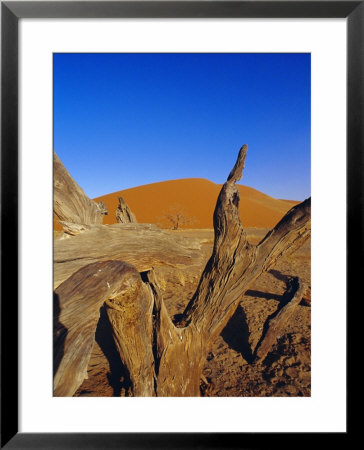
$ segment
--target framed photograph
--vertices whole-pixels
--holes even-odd
[[[360,269],[349,257],[362,228],[363,74],[363,2],[246,2],[242,1],[28,2],[2,2],[2,164],[2,261],[1,330],[2,384],[1,445],[10,448],[144,448],[150,446],[178,448],[221,448],[261,446],[265,439],[282,439],[281,433],[299,433],[304,441],[312,433],[332,433],[347,439],[347,302],[351,294],[351,280],[358,277]]]

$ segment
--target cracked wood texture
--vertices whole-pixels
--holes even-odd
[[[128,205],[122,197],[118,197],[118,206],[116,210],[116,219],[118,223],[137,223],[136,217],[135,216]]]
[[[153,302],[150,288],[142,282],[139,273],[132,265],[119,261],[104,261],[87,265],[79,270],[58,287],[54,293],[54,396],[72,396],[87,375],[87,367],[95,337],[96,328],[100,315],[100,308],[106,303],[108,317],[113,328],[114,338],[122,359],[126,363],[134,389],[135,395],[153,395],[153,385],[154,363],[151,344],[152,330],[152,317],[151,313]],[[143,380],[142,386],[139,381]]]
[[[303,244],[310,234],[310,199],[292,208],[258,245],[249,244],[240,220],[239,209],[239,192],[235,184],[242,176],[247,150],[246,145],[241,148],[236,162],[220,192],[214,214],[215,241],[212,255],[203,272],[196,291],[179,320],[174,324],[167,312],[153,271],[144,272],[141,276],[130,264],[124,270],[118,261],[106,262],[113,277],[114,289],[105,291],[105,279],[110,284],[107,270],[103,271],[104,282],[100,282],[92,276],[88,276],[89,280],[78,279],[89,266],[79,271],[60,286],[56,292],[60,300],[59,322],[74,333],[73,340],[77,340],[77,334],[82,332],[88,342],[93,339],[100,307],[105,302],[109,319],[112,326],[115,343],[122,360],[129,372],[134,395],[149,396],[199,396],[201,374],[206,357],[213,343],[234,313],[243,295],[260,274],[270,268],[282,255],[293,251]],[[72,344],[72,339],[67,336],[64,356],[60,361],[65,380],[73,386],[62,392],[73,392],[76,383],[69,374],[76,370],[82,374],[78,377],[74,372],[74,378],[81,379],[87,367],[85,362],[90,352],[89,342],[80,354],[79,346]],[[81,328],[76,318],[87,321]],[[94,284],[102,287],[99,294]],[[82,362],[75,369],[78,357]],[[76,351],[77,357],[69,354]],[[82,238],[80,234],[72,239]],[[87,310],[87,320],[83,317]],[[72,369],[66,374],[68,366]],[[77,310],[71,315],[72,308]],[[57,386],[63,384],[58,381]]]
[[[54,183],[53,206],[55,215],[59,221],[88,225],[97,224],[101,224],[103,220],[103,216],[107,211],[105,205],[99,204],[90,199],[71,176],[55,152],[54,153],[53,169]]]
[[[67,239],[54,241],[54,289],[75,272],[86,265],[95,262],[105,260],[121,260],[132,264],[140,272],[163,266],[184,270],[194,266],[199,267],[201,263],[200,243],[197,239],[174,236],[163,230],[158,229],[155,225],[143,224],[120,224],[83,226],[86,231]]]
[[[205,360],[212,343],[222,331],[235,311],[240,300],[253,281],[264,271],[269,269],[283,254],[294,251],[309,237],[311,225],[310,216],[310,198],[291,209],[272,231],[256,246],[249,244],[242,226],[239,213],[239,192],[234,183],[241,179],[248,147],[244,145],[240,150],[235,164],[220,192],[214,214],[215,239],[213,253],[203,273],[197,290],[176,326],[164,318],[165,325],[160,330],[160,344],[158,350],[160,357],[157,376],[157,393],[161,396],[199,396],[199,381]]]
[[[287,290],[284,296],[285,298],[285,304],[282,308],[278,310],[276,314],[267,321],[265,328],[266,330],[256,348],[255,355],[256,360],[261,362],[266,357],[274,343],[275,343],[280,332],[287,323],[293,314],[296,308],[300,303],[307,288],[307,285],[297,277],[293,277],[287,284]]]

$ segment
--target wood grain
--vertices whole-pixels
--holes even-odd
[[[71,176],[54,151],[53,171],[54,183],[53,206],[55,215],[58,220],[73,223],[90,225],[91,224],[101,224],[105,213],[105,204],[99,204],[88,198],[82,189]]]

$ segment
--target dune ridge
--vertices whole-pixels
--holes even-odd
[[[104,224],[116,224],[116,211],[119,196],[123,197],[135,215],[139,223],[148,223],[157,224],[167,228],[173,226],[166,218],[167,214],[180,210],[191,221],[180,225],[180,228],[213,228],[213,213],[221,186],[206,179],[198,178],[187,178],[153,183],[115,192],[95,198],[94,201],[103,201],[107,206],[109,213],[104,219]],[[274,226],[293,205],[300,203],[297,201],[276,199],[248,186],[242,185],[237,185],[240,193],[240,212],[243,225],[247,227],[261,227],[270,228]]]

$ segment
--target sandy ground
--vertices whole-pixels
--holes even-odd
[[[271,271],[262,275],[251,287],[242,298],[237,310],[213,346],[207,358],[203,373],[204,379],[201,383],[201,396],[311,396],[311,354],[310,350],[311,306],[303,302],[297,307],[293,316],[282,331],[275,344],[263,362],[259,364],[253,364],[251,358],[255,348],[261,337],[265,322],[280,306],[285,287],[286,276],[297,275],[310,284],[310,240],[293,255],[282,258]],[[103,312],[96,333],[96,340],[88,369],[88,377],[77,391],[76,396],[128,396],[128,382],[122,369],[119,358],[114,346],[109,325]],[[164,283],[162,287],[164,301],[171,316],[181,313],[193,294],[204,266],[202,263],[199,272],[180,274],[171,282]],[[170,231],[181,236],[186,235],[199,238],[202,244],[201,250],[205,263],[211,254],[213,242],[213,230],[209,229]],[[258,243],[269,229],[246,228],[248,239],[253,243]]]

